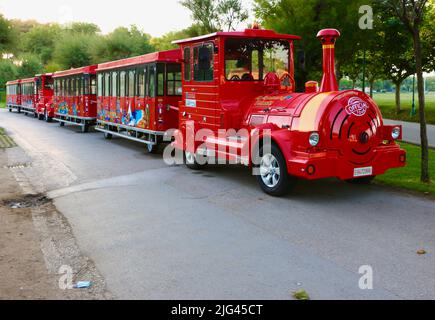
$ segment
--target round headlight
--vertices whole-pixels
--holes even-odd
[[[320,138],[318,133],[316,132],[312,132],[314,133],[311,133],[309,137],[309,141],[310,145],[314,147],[318,145]]]
[[[399,127],[395,127],[394,129],[393,127],[392,134],[392,138],[395,140],[399,138],[400,136],[400,129]]]

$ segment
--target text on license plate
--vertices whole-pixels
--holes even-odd
[[[363,168],[355,168],[354,171],[354,177],[371,176],[373,173],[373,167],[365,167]]]

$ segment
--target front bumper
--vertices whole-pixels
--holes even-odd
[[[394,143],[393,145],[383,145],[376,148],[373,152],[373,158],[368,162],[359,164],[352,163],[337,151],[327,151],[311,153],[301,152],[293,152],[291,157],[287,159],[287,168],[290,175],[310,180],[334,177],[338,178],[342,180],[346,180],[355,178],[355,169],[362,168],[371,168],[372,172],[370,175],[375,176],[385,173],[388,169],[402,167],[406,166],[406,152]]]

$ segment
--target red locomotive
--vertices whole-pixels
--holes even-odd
[[[50,122],[54,116],[54,111],[52,103],[53,101],[53,96],[54,92],[53,87],[53,82],[52,73],[47,73],[49,74],[44,74],[36,75],[37,80],[36,81],[36,88],[37,92],[36,103],[36,108],[35,113],[39,120],[45,120],[46,122]]]
[[[95,129],[104,133],[107,140],[114,135],[145,143],[147,147],[148,152],[153,153],[157,148],[158,144],[162,141],[162,137],[167,130],[178,126],[178,112],[171,106],[176,106],[181,98],[181,56],[179,50],[162,51],[141,56],[100,64],[97,69],[98,81],[98,125]]]
[[[177,128],[172,146],[183,153],[187,167],[198,169],[212,161],[239,163],[252,166],[262,189],[270,195],[283,195],[294,178],[315,179],[334,177],[354,183],[367,183],[390,168],[401,167],[406,164],[406,153],[394,142],[402,137],[402,127],[384,125],[381,113],[373,100],[364,93],[356,90],[339,91],[334,68],[335,43],[340,34],[336,29],[322,29],[317,36],[323,45],[323,78],[320,86],[314,81],[306,82],[304,94],[295,92],[294,68],[294,44],[300,37],[256,28],[238,32],[220,32],[174,42],[180,45],[179,50],[164,51],[102,64],[58,72],[29,79],[7,82],[7,105],[9,109],[23,110],[50,118],[50,82],[54,78],[54,119],[62,125],[66,123],[80,125],[85,133],[91,125],[97,124],[96,129],[103,132],[108,139],[114,135],[145,143],[149,152],[154,152],[168,129]]]
[[[243,32],[219,32],[195,38],[177,41],[183,53],[183,99],[180,104],[179,130],[183,139],[177,139],[174,146],[185,151],[186,165],[197,170],[204,162],[198,159],[213,157],[256,166],[258,170],[257,179],[262,189],[270,195],[281,195],[287,191],[291,177],[314,179],[333,177],[352,182],[368,183],[377,175],[383,174],[387,169],[405,166],[406,154],[394,141],[401,138],[401,127],[384,125],[380,111],[373,100],[362,92],[354,90],[338,91],[334,67],[334,45],[340,33],[334,29],[321,30],[317,35],[323,46],[323,79],[319,90],[314,82],[308,82],[305,93],[294,93],[293,42],[300,37],[276,33],[270,30],[248,29]],[[267,132],[270,144],[266,146],[262,144],[263,139],[262,132]],[[257,160],[251,152],[243,153],[256,148],[260,151]],[[201,129],[207,129],[208,134],[197,134]],[[259,139],[253,140],[252,135],[259,132]],[[234,129],[222,134],[219,129]],[[241,130],[249,134],[238,134]]]
[[[96,119],[96,93],[97,88],[96,79],[96,65],[56,72],[53,74],[54,84],[54,120],[58,122],[62,126],[69,124],[76,125],[81,127],[82,132],[87,132],[90,126],[95,125]]]

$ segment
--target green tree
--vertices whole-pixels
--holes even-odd
[[[169,32],[160,37],[151,39],[151,44],[157,51],[161,51],[173,49],[179,46],[172,44],[173,41],[188,38],[197,36],[201,35],[201,28],[197,25],[193,25],[188,28],[184,29],[180,31],[175,31]]]
[[[12,27],[9,21],[3,17],[4,16],[0,14],[0,54],[2,54],[6,52],[10,52],[11,49],[14,42],[13,39]]]
[[[0,60],[0,88],[4,88],[7,81],[14,80],[18,78],[18,71],[16,66],[9,60]]]
[[[53,53],[56,43],[60,39],[62,32],[62,30],[60,26],[56,24],[48,24],[44,25],[40,25],[36,26],[26,33],[22,35],[21,40],[23,51],[26,52],[38,55],[40,58],[43,64],[47,64],[52,58]]]
[[[86,34],[91,35],[95,35],[101,32],[101,30],[98,25],[92,23],[80,22],[74,22],[67,30],[73,33]]]
[[[78,67],[85,66],[92,64],[93,60],[92,51],[93,45],[97,39],[95,36],[83,34],[64,34],[62,38],[57,42],[53,56],[54,63],[56,63],[64,69],[74,68]]]
[[[20,57],[21,64],[18,68],[18,77],[21,78],[27,78],[35,76],[37,74],[43,73],[44,68],[42,63],[38,56],[33,54],[26,54]]]
[[[229,31],[234,30],[237,25],[242,22],[247,20],[248,16],[248,11],[244,9],[241,0],[182,0],[180,3],[191,12],[192,19],[200,26],[203,33],[211,33],[220,30],[224,30]]]
[[[94,60],[99,61],[111,61],[144,54],[154,51],[154,47],[150,44],[151,37],[147,34],[141,31],[134,25],[129,28],[121,27],[116,29],[108,35],[100,39],[95,43],[94,50]]]

